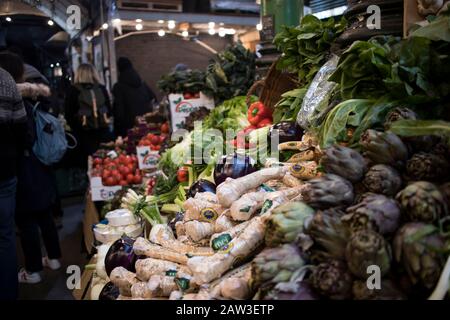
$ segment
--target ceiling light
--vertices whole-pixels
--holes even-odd
[[[117,24],[121,22],[121,19],[120,18],[116,18],[112,21]]]
[[[208,25],[210,29],[213,29],[215,26],[215,22],[209,22]]]
[[[6,20],[8,22],[12,22],[12,21],[11,17],[6,17],[5,21]]]
[[[208,32],[210,35],[214,35],[216,33],[215,29],[209,29]]]
[[[183,30],[185,31],[182,31],[182,36],[186,38],[187,37],[189,36],[189,32],[187,30]]]
[[[108,23],[104,23],[102,26],[103,31],[104,30],[107,30],[109,26]]]
[[[224,23],[222,22],[218,24],[221,26],[224,26]]]
[[[158,34],[161,38],[162,37],[165,35],[165,31],[162,29],[161,28],[158,32]]]
[[[176,25],[175,21],[171,20],[169,21],[168,22],[168,28],[170,29],[174,29]]]
[[[50,67],[53,68],[54,68],[54,64],[51,64]]]
[[[164,20],[158,20],[159,25],[160,24],[163,24],[164,22]]]
[[[136,24],[135,28],[137,28],[135,29],[139,31],[143,29],[143,25],[139,23],[137,24]]]
[[[142,23],[143,22],[142,19],[136,19],[135,21],[138,23]]]
[[[220,37],[224,37],[226,34],[225,30],[223,28],[221,29],[220,29],[218,33]]]
[[[260,31],[263,29],[262,23],[258,23],[256,26],[256,28],[259,32]]]
[[[57,64],[56,62],[56,66],[59,67],[60,65],[59,61]]]
[[[49,26],[53,26],[54,24],[53,20],[48,20],[48,22],[47,22]]]

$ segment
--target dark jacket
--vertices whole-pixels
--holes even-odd
[[[139,116],[152,111],[152,101],[157,99],[155,95],[133,68],[129,68],[120,73],[118,81],[114,86],[113,90],[114,100],[113,114],[114,116],[114,126],[116,135],[126,136],[127,130],[134,126],[136,116]]]
[[[0,162],[0,181],[8,180],[16,176],[17,170],[17,164],[20,154],[23,150],[26,137],[26,114],[23,103],[15,82],[8,72],[0,68],[0,147],[1,151]]]

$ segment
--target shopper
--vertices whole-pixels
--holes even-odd
[[[112,140],[112,135],[109,129],[109,124],[111,112],[111,107],[109,95],[105,87],[101,85],[99,76],[95,68],[90,64],[81,64],[77,70],[74,79],[74,83],[70,88],[65,101],[65,113],[67,121],[77,138],[82,158],[84,168],[87,164],[87,157],[95,152],[99,147],[101,142],[107,142]]]
[[[55,270],[61,266],[59,260],[61,253],[57,230],[52,215],[52,207],[55,200],[56,190],[50,167],[43,165],[33,153],[32,148],[36,138],[36,131],[33,113],[34,105],[47,113],[50,103],[46,97],[50,96],[50,89],[44,84],[22,83],[23,74],[15,74],[15,79],[26,109],[27,119],[27,136],[23,154],[19,157],[19,161],[17,173],[16,220],[25,259],[25,267],[19,271],[18,280],[22,283],[37,283],[41,281],[40,271],[46,266]],[[3,52],[0,56],[0,66],[13,73],[24,64],[18,55]],[[41,250],[40,232],[44,241],[47,256],[43,257]]]
[[[16,253],[14,215],[15,209],[15,201],[17,178],[17,164],[19,155],[23,150],[26,134],[26,112],[20,94],[17,89],[14,78],[6,71],[0,67],[0,147],[1,151],[0,162],[0,270],[0,300],[12,300],[17,298],[17,258]],[[17,72],[18,78],[24,70],[19,67]],[[2,58],[0,54],[0,66],[2,63]]]
[[[113,89],[114,103],[114,122],[115,134],[118,136],[124,136],[127,134],[127,130],[133,127],[136,117],[152,111],[153,104],[156,100],[156,96],[144,81],[143,82],[134,68],[131,62],[128,58],[122,57],[118,59],[117,64],[119,72],[119,78]]]

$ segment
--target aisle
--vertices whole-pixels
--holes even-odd
[[[78,265],[81,267],[89,262],[86,258],[86,254],[81,252],[82,230],[82,222],[84,205],[82,198],[71,198],[63,200],[63,207],[64,211],[63,222],[63,228],[59,230],[61,248],[63,253],[62,262],[63,267],[59,270],[55,271],[45,269],[42,275],[44,280],[40,283],[35,285],[20,285],[19,290],[19,299],[30,300],[28,299],[39,300],[73,300],[72,292],[66,288],[66,269],[68,265]],[[19,265],[23,266],[23,257],[19,239],[18,241]]]

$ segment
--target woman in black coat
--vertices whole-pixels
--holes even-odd
[[[133,127],[136,117],[152,111],[153,104],[156,100],[156,96],[144,81],[140,77],[133,67],[131,61],[127,58],[122,57],[118,59],[117,65],[119,72],[119,78],[113,89],[114,103],[113,109],[115,134],[118,136],[124,136],[127,134],[127,130]]]

